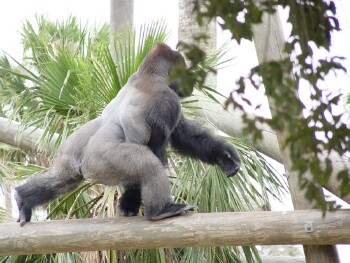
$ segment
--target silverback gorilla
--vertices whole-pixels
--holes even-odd
[[[137,216],[142,200],[144,204],[146,217],[151,220],[156,220],[180,214],[194,207],[184,204],[176,204],[171,201],[170,184],[163,166],[167,164],[166,149],[168,142],[179,152],[199,159],[210,164],[217,164],[229,176],[236,174],[240,166],[240,160],[234,148],[228,144],[213,137],[208,131],[197,124],[185,118],[181,112],[180,97],[187,94],[181,94],[176,83],[169,83],[169,72],[171,68],[185,62],[183,56],[163,43],[158,43],[149,53],[140,66],[137,72],[130,77],[127,83],[118,94],[106,107],[99,117],[87,123],[68,137],[59,149],[51,167],[40,174],[28,178],[26,182],[16,188],[15,196],[19,210],[19,221],[22,226],[31,219],[32,209],[36,206],[46,203],[74,189],[86,179],[95,181],[107,185],[121,185],[126,189],[119,202],[119,209],[124,216]]]

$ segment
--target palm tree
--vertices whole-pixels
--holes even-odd
[[[142,26],[137,37],[133,30],[128,30],[117,36],[112,46],[117,57],[114,64],[109,47],[108,25],[97,28],[80,27],[75,17],[69,17],[66,21],[54,22],[42,16],[37,16],[37,27],[27,21],[23,28],[23,39],[25,58],[22,63],[6,57],[2,59],[13,62],[0,67],[0,79],[7,80],[1,82],[0,102],[2,106],[2,116],[11,117],[26,126],[42,128],[43,132],[40,141],[43,150],[54,134],[59,134],[56,143],[57,147],[71,133],[89,120],[98,116],[108,102],[113,99],[132,73],[134,73],[152,46],[159,41],[166,41],[168,33],[163,22],[154,22]],[[261,154],[239,139],[225,136],[223,138],[234,145],[238,150],[242,160],[242,171],[233,180],[229,179],[216,167],[206,165],[190,158],[184,158],[169,150],[169,172],[173,187],[172,192],[175,198],[196,206],[199,212],[260,210],[269,206],[269,195],[279,199],[286,190],[286,185],[267,162]],[[215,247],[211,248],[192,248],[113,251],[22,256],[18,257],[12,256],[0,258],[0,262],[25,262],[29,261],[42,262],[60,261],[65,262],[79,262],[85,260],[89,262],[241,262],[241,257],[250,262],[259,261],[259,256],[255,247]],[[83,218],[117,216],[116,203],[122,190],[118,187],[106,187],[86,182],[74,191],[50,203],[45,209],[48,219],[71,218]],[[4,165],[3,173],[8,179],[20,180],[42,169],[49,164],[51,157],[36,151],[24,151],[14,149],[22,154],[15,160],[1,155],[6,161]],[[204,87],[195,87],[202,91],[201,96],[186,100],[183,104],[186,114],[202,121],[193,110],[197,107],[197,102],[203,98],[217,104],[212,90]],[[204,63],[217,63],[221,52],[210,58]],[[209,126],[213,131],[219,132],[215,126]]]

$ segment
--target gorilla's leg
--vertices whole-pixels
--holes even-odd
[[[125,191],[119,201],[119,208],[121,212],[124,216],[135,216],[139,213],[138,212],[141,205],[141,188],[139,184],[135,184],[131,185],[125,186]]]
[[[49,170],[37,175],[34,175],[28,179],[25,183],[15,188],[15,198],[19,211],[19,217],[18,221],[22,227],[26,222],[29,222],[31,220],[32,210],[36,206],[44,204],[74,189],[83,181],[82,175],[78,174],[74,175],[72,174],[70,179],[66,180],[62,178],[67,178],[67,174],[65,175],[57,174],[53,171]]]
[[[137,216],[141,203],[141,199],[143,199],[145,207],[145,214],[148,219],[157,220],[177,215],[194,208],[185,204],[175,204],[171,202],[170,184],[163,168],[162,167],[157,171],[158,164],[154,163],[153,167],[148,165],[144,167],[145,174],[142,174],[143,178],[141,185],[137,184],[127,186],[125,191],[121,198],[119,207],[122,214],[126,216]],[[150,174],[146,172],[150,170]]]
[[[146,175],[145,173],[144,179],[141,184],[141,188],[142,198],[144,202],[145,208],[145,214],[148,219],[153,220],[157,220],[182,214],[186,211],[195,209],[193,207],[186,204],[176,204],[171,201],[170,184],[165,172],[164,167],[157,165],[152,168],[153,172],[148,173],[145,169]]]
[[[59,168],[52,167],[52,168],[41,173],[28,178],[25,183],[15,188],[15,198],[19,211],[19,221],[21,226],[30,221],[32,213],[32,209],[37,206],[44,204],[76,188],[83,180],[83,176],[79,173],[78,168],[73,166],[71,162],[61,162]]]
[[[85,154],[82,163],[82,171],[84,178],[94,180],[106,185],[116,185],[118,184],[126,186],[139,185],[141,190],[141,195],[145,208],[145,214],[148,219],[155,220],[180,214],[185,211],[192,209],[192,207],[185,204],[173,204],[171,200],[170,184],[165,170],[161,162],[152,152],[147,146],[128,143],[119,140],[106,130],[91,139],[85,150]],[[128,212],[124,214],[131,215],[137,211],[139,207],[139,193],[136,189],[127,189],[121,200],[121,210]]]

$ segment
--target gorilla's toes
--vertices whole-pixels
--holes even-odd
[[[169,203],[158,213],[155,215],[150,215],[149,214],[148,219],[153,220],[158,220],[162,219],[179,215],[183,214],[187,211],[193,211],[195,207],[185,204],[179,204]]]
[[[126,217],[137,216],[138,212],[139,211],[132,211],[124,210],[120,209],[120,206],[119,208],[120,212],[122,215]]]
[[[133,206],[131,205],[126,205],[125,203],[121,203],[118,207],[121,214],[124,216],[130,217],[131,216],[137,216],[139,211],[140,205]]]

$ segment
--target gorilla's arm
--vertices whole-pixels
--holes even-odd
[[[198,124],[187,119],[182,115],[178,124],[171,135],[171,146],[180,152],[180,153],[197,158],[207,163],[219,165],[224,172],[229,176],[233,176],[238,172],[240,165],[240,159],[235,149],[230,145],[212,136],[207,129],[205,129]]]

